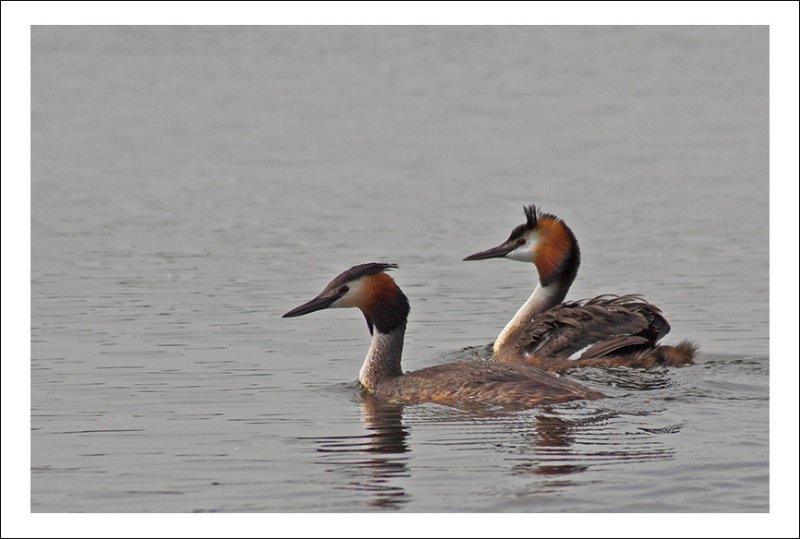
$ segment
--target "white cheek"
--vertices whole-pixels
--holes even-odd
[[[525,244],[520,246],[513,251],[507,254],[506,258],[517,261],[530,263],[533,259],[533,245],[530,241]]]
[[[349,291],[343,296],[330,305],[331,308],[341,308],[356,307],[361,304],[362,297],[364,292],[362,280],[360,279],[357,281],[348,283]]]

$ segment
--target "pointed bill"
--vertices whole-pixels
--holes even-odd
[[[502,258],[515,249],[518,246],[514,243],[506,242],[498,246],[470,255],[463,259],[464,261],[481,260],[493,258]]]

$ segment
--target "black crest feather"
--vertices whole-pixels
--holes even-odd
[[[527,206],[522,206],[526,217],[526,222],[515,227],[506,241],[514,240],[522,236],[527,232],[535,229],[538,225],[538,220],[540,212],[534,204]]]
[[[346,283],[360,278],[366,276],[398,268],[397,264],[389,263],[380,263],[372,262],[354,266],[346,270],[332,280],[326,288],[333,289]]]
[[[538,211],[535,205],[532,204],[528,206],[523,206],[524,212],[527,220],[526,224],[529,229],[535,229],[538,223]]]

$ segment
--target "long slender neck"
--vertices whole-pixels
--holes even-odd
[[[380,381],[385,379],[402,375],[401,360],[406,325],[405,321],[387,334],[376,329],[373,334],[371,345],[359,375],[359,381],[368,391],[374,391]]]
[[[533,261],[537,269],[537,284],[532,294],[500,333],[493,346],[494,357],[519,351],[518,347],[528,345],[519,341],[534,317],[562,302],[576,277],[580,263],[580,251],[577,240],[569,227],[562,221],[552,216],[545,215],[540,217],[537,228],[539,246],[533,251]]]
[[[371,345],[360,372],[359,380],[366,389],[373,392],[382,380],[402,375],[401,360],[404,338],[410,306],[407,298],[393,280],[383,272],[374,276],[372,282],[367,284],[370,296],[360,306],[372,336]]]
[[[495,341],[493,347],[494,356],[498,357],[515,349],[522,335],[534,317],[543,312],[562,302],[569,288],[571,281],[556,280],[545,286],[538,282],[532,294],[503,329]]]

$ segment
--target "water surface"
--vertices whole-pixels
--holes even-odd
[[[768,90],[767,27],[513,27],[431,28],[175,27],[34,27],[32,34],[32,511],[90,511],[768,511]],[[702,347],[698,365],[685,369],[590,369],[574,375],[612,398],[496,415],[476,415],[436,405],[394,408],[361,398],[354,381],[368,345],[368,334],[359,313],[342,309],[284,321],[279,315],[314,296],[338,272],[363,261],[397,262],[395,277],[412,302],[403,366],[411,370],[450,360],[463,347],[489,343],[532,290],[534,267],[505,261],[461,263],[463,256],[496,244],[524,219],[521,205],[533,202],[567,220],[580,241],[584,261],[570,298],[638,291],[663,308],[673,327],[668,343],[690,337]]]

